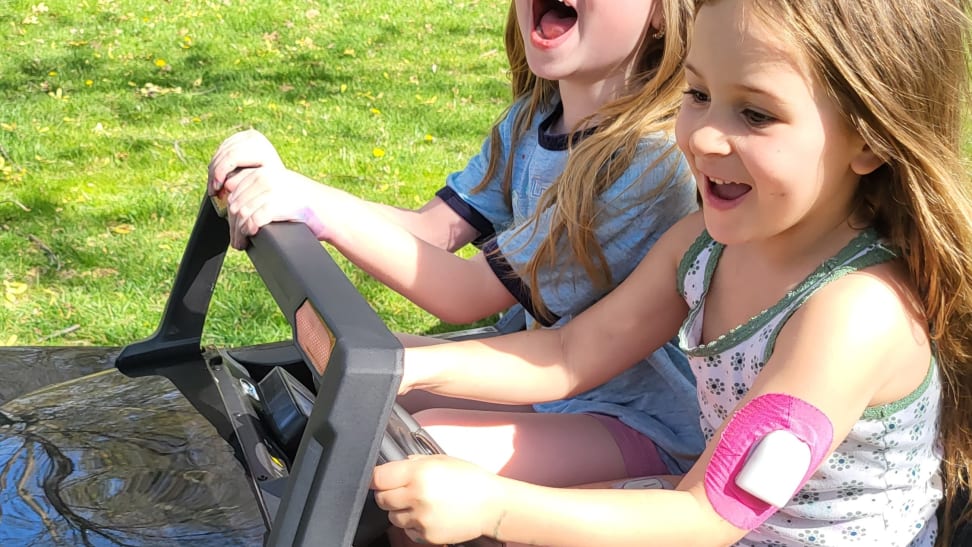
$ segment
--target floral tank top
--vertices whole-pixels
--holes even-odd
[[[889,404],[867,408],[841,445],[824,461],[805,486],[784,507],[735,545],[745,546],[844,545],[879,546],[933,546],[937,532],[936,510],[943,493],[939,471],[941,456],[937,425],[941,392],[938,369],[933,358],[924,382],[910,395]],[[697,380],[701,427],[707,443],[744,396],[771,355],[777,335],[794,312],[820,288],[846,274],[895,258],[894,252],[878,239],[874,231],[864,231],[773,306],[709,343],[701,344],[705,297],[723,248],[704,231],[682,259],[678,274],[679,290],[691,310],[679,333],[679,345],[686,354]]]

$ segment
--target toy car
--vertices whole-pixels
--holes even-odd
[[[401,374],[402,347],[303,224],[272,224],[253,237],[247,253],[292,328],[293,340],[232,349],[200,347],[202,330],[229,241],[228,228],[208,198],[202,204],[157,332],[149,338],[122,348],[0,347],[0,473],[0,545],[258,545],[296,545],[377,547],[385,544],[386,515],[369,499],[368,484],[373,464],[413,454],[439,452],[438,447],[394,401]],[[972,545],[972,532],[959,529],[953,545]],[[486,537],[463,544],[481,547],[500,544]]]
[[[229,242],[228,227],[207,198],[202,204],[157,331],[149,339],[120,348],[8,348],[0,352],[0,368],[26,380],[1,392],[6,401],[0,409],[0,545],[169,545],[186,542],[220,545],[264,545],[381,546],[388,519],[369,498],[368,485],[374,463],[403,458],[408,454],[440,452],[437,446],[394,401],[401,375],[402,347],[303,224],[268,225],[253,240],[247,253],[293,329],[293,340],[233,349],[199,346],[210,300]],[[465,545],[498,545],[496,541],[482,537]],[[33,371],[48,377],[31,381]]]

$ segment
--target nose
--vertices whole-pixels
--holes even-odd
[[[690,146],[694,153],[698,155],[717,155],[721,156],[729,154],[731,149],[727,134],[717,126],[710,123],[700,125],[691,133],[690,140]]]
[[[683,138],[683,147],[694,155],[728,155],[731,151],[731,146],[729,136],[720,123],[707,113],[696,113],[686,116],[679,116],[679,132]]]

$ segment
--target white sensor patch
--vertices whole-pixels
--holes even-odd
[[[749,455],[745,464],[735,479],[736,485],[753,496],[777,508],[782,508],[799,489],[811,465],[811,451],[809,446],[790,432],[783,430],[775,430],[763,437]]]

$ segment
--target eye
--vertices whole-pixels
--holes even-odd
[[[757,127],[764,126],[776,121],[776,118],[768,114],[751,109],[746,109],[741,113],[748,124]]]
[[[704,104],[709,102],[709,95],[706,93],[700,90],[692,88],[689,88],[682,93],[693,103],[700,104]]]

